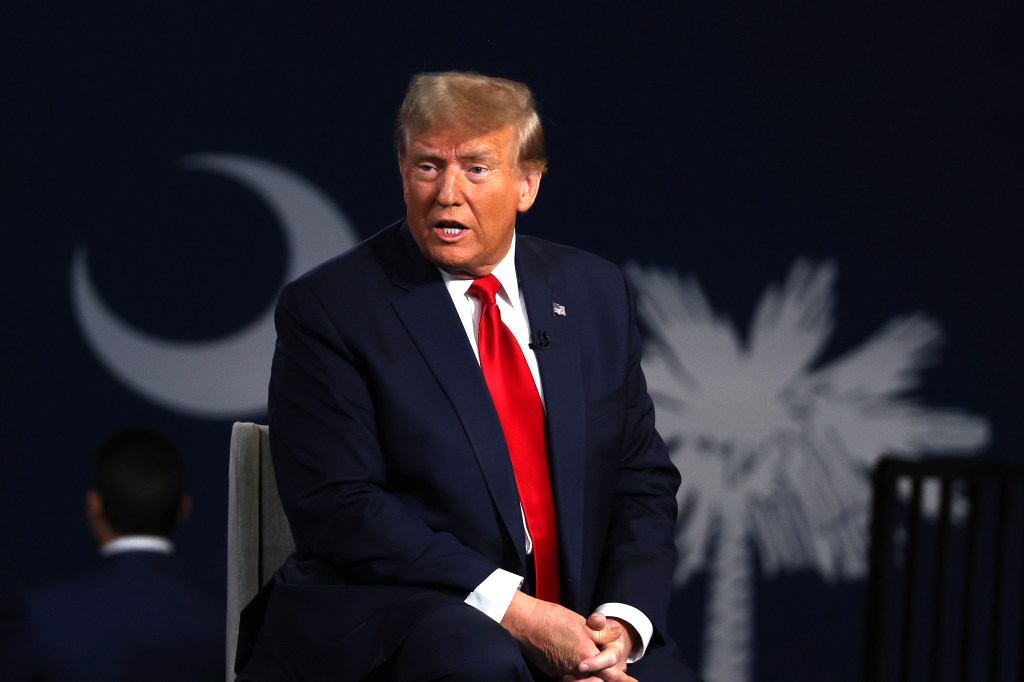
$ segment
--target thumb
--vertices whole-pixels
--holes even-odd
[[[594,630],[594,639],[597,644],[606,644],[616,640],[622,635],[622,629],[620,625],[614,621],[607,619],[605,615],[600,613],[595,612],[588,617],[587,622],[588,627]]]

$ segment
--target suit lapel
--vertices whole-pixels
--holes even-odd
[[[492,497],[523,564],[525,566],[525,537],[513,470],[500,424],[484,380],[448,291],[436,269],[420,253],[404,226],[396,237],[400,243],[392,270],[392,282],[408,292],[394,300],[393,307],[433,374],[451,402],[474,451]]]
[[[566,289],[561,273],[553,271],[533,248],[528,238],[519,237],[517,241],[516,265],[520,286],[523,292],[532,335],[536,336],[539,330],[547,332],[550,342],[546,349],[536,351],[544,394],[548,432],[549,454],[563,571],[568,573],[562,576],[562,590],[569,590],[567,603],[575,603],[579,596],[577,592],[582,572],[582,548],[584,483],[585,403],[580,363],[578,330],[572,318],[573,301],[565,298]],[[554,313],[554,305],[565,305],[565,315]]]

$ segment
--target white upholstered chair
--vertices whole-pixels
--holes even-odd
[[[240,612],[294,549],[294,545],[288,524],[278,495],[270,452],[268,426],[251,423],[236,422],[232,429],[230,448],[229,477],[227,569],[227,680],[234,680],[233,668]]]

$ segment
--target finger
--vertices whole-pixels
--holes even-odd
[[[568,673],[563,675],[560,682],[604,682],[603,678],[599,677],[599,673],[594,675],[590,675],[583,673]]]
[[[610,668],[596,673],[596,678],[602,682],[637,682],[637,680],[629,675],[625,672],[614,668]]]
[[[579,664],[578,669],[581,673],[588,673],[607,669],[616,666],[619,662],[623,660],[621,647],[613,646],[608,646],[595,656],[584,660]]]
[[[607,619],[605,615],[598,612],[594,612],[587,618],[587,626],[596,631],[603,630],[607,624]]]

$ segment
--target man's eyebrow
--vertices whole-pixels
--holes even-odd
[[[411,156],[440,156],[442,152],[438,149],[419,144],[415,144],[410,146],[407,152]]]
[[[411,151],[407,157],[416,162],[429,161],[437,162],[443,160],[443,156],[435,150],[418,150],[414,151]]]
[[[456,158],[462,161],[485,161],[493,163],[498,159],[499,155],[493,150],[487,147],[465,149],[457,154]]]
[[[484,146],[461,150],[456,155],[456,159],[461,163],[475,163],[482,162],[492,166],[497,164],[501,155],[489,147]],[[406,157],[414,163],[430,162],[440,165],[446,164],[444,152],[429,148],[410,149]]]

